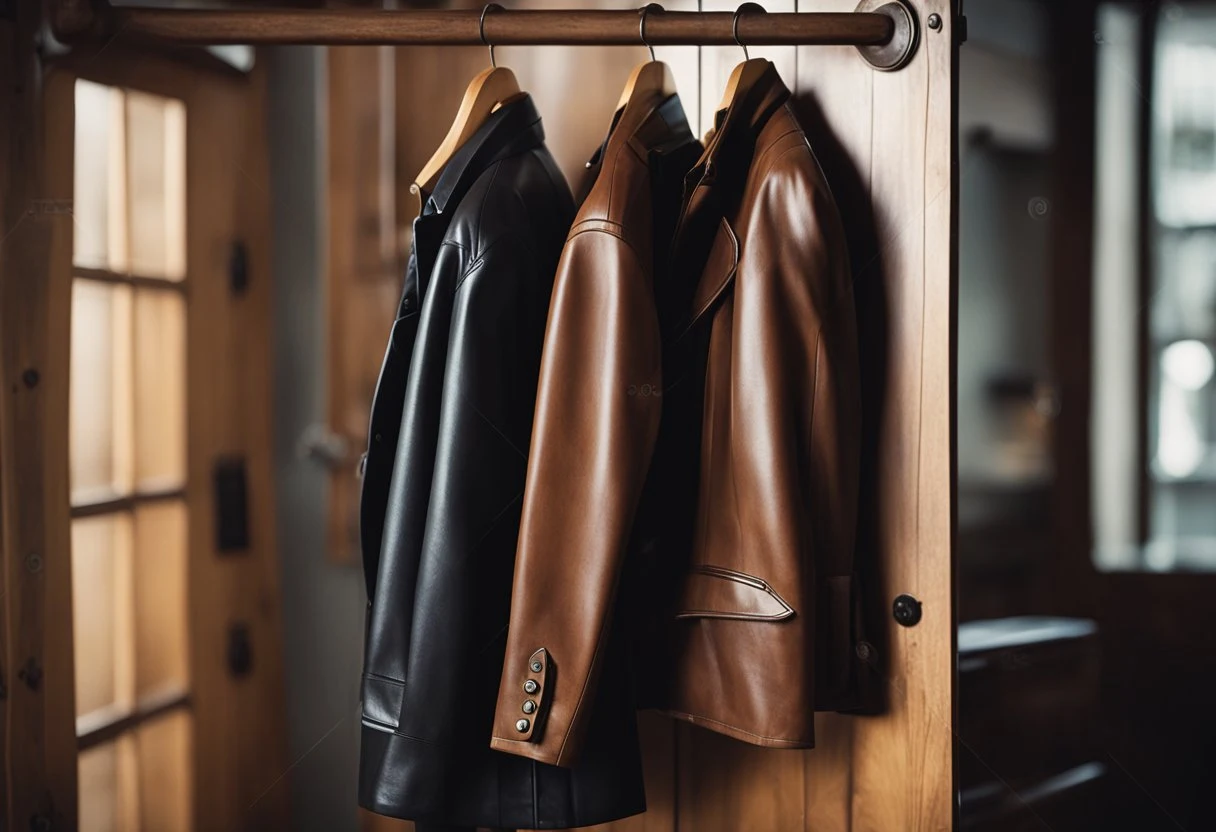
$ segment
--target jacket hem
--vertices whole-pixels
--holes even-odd
[[[799,738],[772,737],[758,734],[708,717],[670,709],[661,709],[662,712],[676,719],[689,722],[707,729],[756,746],[776,748],[806,749],[815,748],[813,730],[808,736]]]
[[[407,785],[380,777],[376,764],[391,756],[409,753],[418,763],[426,759],[431,766],[440,765],[435,744],[394,731],[388,731],[365,722],[362,726],[361,768],[371,762],[371,767],[360,771],[358,805],[368,811],[396,819],[462,826],[529,829],[565,829],[599,825],[646,812],[645,796],[639,784],[632,798],[605,802],[595,808],[572,806],[570,810],[544,813],[541,806],[525,801],[523,806],[509,811],[496,802],[493,809],[483,809],[467,800],[443,801],[432,784],[417,782]],[[378,741],[384,743],[372,760],[365,756],[369,741]]]

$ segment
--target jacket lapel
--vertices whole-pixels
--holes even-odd
[[[674,327],[680,340],[714,309],[734,282],[739,258],[739,243],[729,223],[742,192],[753,159],[756,139],[770,117],[790,96],[774,67],[770,66],[743,99],[737,102],[722,116],[708,138],[702,160],[688,176],[686,199],[673,250],[679,266],[680,281],[686,288],[689,303],[677,306],[683,311],[684,324]]]
[[[693,295],[692,308],[692,317],[687,328],[692,327],[718,305],[718,301],[734,283],[739,260],[739,244],[736,236],[726,219],[720,217],[718,230],[713,239],[701,278]]]

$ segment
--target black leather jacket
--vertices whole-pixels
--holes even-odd
[[[514,563],[543,336],[557,261],[575,210],[567,184],[544,145],[540,119],[530,99],[524,96],[497,111],[447,165],[414,226],[414,248],[374,400],[361,506],[362,547],[370,602],[364,676],[359,804],[379,814],[469,826],[541,829],[592,825],[645,810],[636,733],[631,715],[613,707],[595,726],[576,768],[558,768],[489,749],[505,644]],[[600,697],[628,697],[628,679],[601,686]]]

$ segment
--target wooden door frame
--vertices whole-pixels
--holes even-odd
[[[219,212],[246,244],[250,286],[235,300],[228,292],[227,270],[218,273],[216,252],[206,252],[211,290],[188,286],[188,378],[198,375],[205,330],[191,308],[204,300],[226,325],[228,354],[201,356],[203,360],[232,362],[234,349],[247,347],[246,364],[228,374],[229,397],[268,401],[272,380],[269,186],[264,116],[265,68],[257,67],[248,78],[199,50],[154,50],[118,43],[42,61],[37,46],[42,7],[36,0],[20,0],[15,22],[0,21],[0,119],[16,128],[0,138],[0,214],[4,219],[0,256],[0,484],[3,530],[0,564],[0,747],[0,829],[74,829],[77,825],[77,745],[74,700],[68,454],[69,343],[72,273],[72,166],[53,163],[47,142],[72,136],[75,115],[70,108],[48,106],[57,84],[81,78],[180,98],[182,71],[211,73],[222,84],[244,84],[250,117],[233,139],[243,177]],[[272,470],[270,408],[255,407],[232,419],[200,449],[188,431],[187,499],[210,509],[214,498],[212,465],[217,448],[246,456],[252,544],[245,556],[217,558],[212,520],[190,522],[189,580],[223,603],[214,618],[248,624],[255,665],[248,678],[229,678],[216,669],[227,661],[226,630],[207,626],[194,599],[189,616],[194,717],[194,814],[197,828],[277,828],[286,823],[286,744]],[[187,234],[192,234],[189,213],[208,214],[188,196]],[[200,266],[189,250],[189,272]],[[176,90],[164,77],[177,73]]]
[[[54,278],[53,256],[71,241],[70,194],[55,193],[44,165],[42,67],[36,43],[43,12],[38,0],[17,0],[12,20],[0,20],[0,120],[7,125],[0,135],[0,199],[4,230],[0,234],[0,455],[0,520],[3,524],[0,588],[0,704],[4,711],[0,731],[0,822],[10,829],[73,829],[76,825],[76,750],[71,618],[61,614],[71,606],[67,435],[68,425],[68,342],[52,334],[65,331],[68,322],[70,286]]]

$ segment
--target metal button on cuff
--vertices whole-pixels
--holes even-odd
[[[549,674],[552,669],[547,649],[541,647],[532,653],[525,662],[527,670],[521,686],[526,698],[520,702],[520,709],[528,718],[519,718],[513,722],[520,742],[532,742],[535,738],[532,733],[538,729],[540,712],[544,706],[544,698],[548,693]]]

